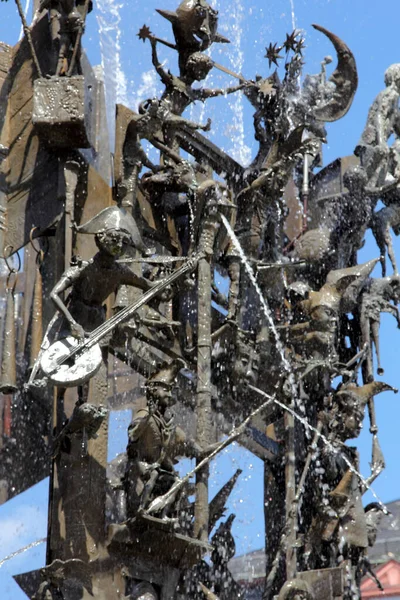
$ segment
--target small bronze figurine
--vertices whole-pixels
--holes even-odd
[[[231,514],[228,519],[220,524],[211,539],[213,550],[211,554],[211,560],[213,564],[210,573],[210,582],[215,593],[220,600],[228,600],[235,598],[239,599],[244,597],[241,589],[234,579],[229,569],[228,564],[235,554],[236,548],[234,538],[231,530],[235,515]]]
[[[218,25],[218,12],[210,6],[206,0],[182,0],[176,11],[164,10],[158,9],[159,14],[171,22],[179,56],[179,64],[181,75],[186,75],[186,70],[187,58],[193,53],[206,50],[215,42],[229,43],[229,40],[217,31]]]
[[[174,468],[176,457],[181,456],[195,457],[200,455],[201,450],[195,442],[187,439],[182,429],[175,425],[173,415],[167,416],[167,411],[174,402],[171,392],[178,372],[184,365],[183,361],[177,360],[172,363],[164,365],[148,379],[146,386],[147,407],[138,411],[128,429],[128,444],[127,449],[128,461],[125,479],[128,517],[134,517],[138,511],[145,511],[147,507],[153,498],[163,494],[170,489],[177,479],[177,474]],[[176,498],[172,496],[162,511],[161,518],[167,517]]]
[[[359,142],[354,152],[360,159],[361,165],[366,171],[368,179],[368,186],[374,187],[385,185],[388,170],[389,152],[388,141],[392,134],[399,132],[399,111],[398,104],[400,96],[400,64],[393,64],[386,70],[384,78],[386,89],[379,93],[370,108],[366,125]]]
[[[360,323],[362,339],[362,343],[367,345],[367,353],[366,360],[363,366],[363,373],[364,381],[368,382],[373,380],[373,353],[372,345],[375,346],[377,361],[377,370],[378,374],[383,374],[380,358],[380,345],[379,340],[380,318],[381,313],[384,312],[391,314],[397,321],[397,326],[400,327],[400,317],[397,303],[400,299],[400,280],[399,275],[380,279],[371,279],[367,281],[361,293]]]
[[[224,89],[193,88],[192,86],[195,81],[201,81],[205,79],[215,64],[208,55],[198,52],[189,55],[185,64],[184,74],[179,77],[174,76],[171,72],[165,70],[159,60],[157,52],[157,41],[153,36],[149,37],[152,48],[152,61],[155,68],[165,86],[165,90],[161,98],[161,102],[167,107],[172,114],[180,116],[189,105],[197,101],[203,102],[209,98],[215,97],[236,92],[244,87],[244,83]]]
[[[55,61],[55,65],[54,72],[55,76],[77,74],[82,74],[81,70],[79,54],[80,54],[80,47],[75,49],[75,45],[80,46],[80,38],[84,29],[86,14],[92,10],[93,6],[92,0],[41,0],[38,12],[48,9],[49,13],[49,21]]]
[[[369,400],[376,395],[385,391],[391,391],[398,392],[395,388],[383,382],[377,381],[372,382],[361,386],[354,384],[349,384],[335,393],[334,397],[335,403],[334,412],[335,416],[331,423],[331,431],[335,432],[334,438],[343,441],[358,437],[361,431],[364,416],[365,408]]]
[[[133,217],[122,209],[114,206],[105,209],[87,223],[76,228],[77,232],[94,235],[99,252],[88,262],[81,262],[67,270],[51,293],[51,297],[57,308],[65,317],[72,334],[82,338],[101,323],[104,319],[104,303],[110,294],[115,291],[120,284],[131,285],[147,291],[152,285],[150,281],[133,273],[128,267],[115,261],[133,246],[144,254],[146,250]],[[67,305],[61,300],[60,294],[72,287]]]
[[[42,344],[42,348],[32,372],[28,385],[32,384],[41,363],[45,372],[61,373],[61,380],[57,378],[57,384],[61,386],[64,377],[66,386],[73,385],[75,381],[80,381],[80,370],[82,377],[82,382],[86,380],[86,375],[91,372],[91,361],[93,361],[94,374],[100,364],[94,354],[94,347],[87,357],[83,357],[79,364],[74,364],[64,372],[56,356],[52,356],[51,350],[44,354],[54,340],[61,340],[71,335],[81,340],[105,322],[105,308],[104,303],[110,294],[116,291],[119,285],[123,284],[135,286],[143,290],[149,290],[154,284],[143,277],[136,275],[125,265],[118,263],[117,259],[133,246],[145,254],[146,250],[133,217],[123,209],[113,206],[103,210],[87,223],[76,228],[79,233],[94,235],[99,251],[89,262],[77,260],[63,275],[51,293],[51,297],[59,313],[50,323]],[[61,294],[70,289],[70,293],[65,303],[61,298]],[[67,342],[64,351],[69,351]],[[43,367],[46,358],[47,369]]]

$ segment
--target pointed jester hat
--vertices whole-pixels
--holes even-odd
[[[310,293],[308,304],[310,312],[319,307],[324,306],[338,312],[340,307],[343,312],[349,312],[357,303],[357,299],[363,284],[370,275],[376,265],[380,259],[373,259],[362,264],[347,268],[334,270],[330,271],[327,276],[326,282],[319,291]]]
[[[217,32],[218,22],[218,12],[211,7],[205,0],[183,0],[175,11],[157,9],[158,13],[171,22],[176,42],[178,47],[187,46],[195,47],[200,50],[204,50],[210,47],[213,42],[229,43],[228,39]]]
[[[132,216],[124,209],[114,205],[104,209],[86,223],[76,227],[78,233],[90,234],[94,235],[110,231],[120,231],[129,235],[131,239],[131,245],[144,254],[149,252],[142,239],[136,222]]]

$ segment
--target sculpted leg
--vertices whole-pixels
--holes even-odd
[[[392,265],[393,269],[395,275],[399,273],[397,267],[395,254],[393,246],[391,233],[390,230],[390,224],[387,224],[384,231],[384,241],[387,248],[388,255]],[[386,272],[385,274],[383,269],[382,270],[382,274],[384,278],[386,274]]]
[[[156,468],[151,473],[149,479],[145,485],[140,499],[140,508],[144,510],[149,501],[150,497],[155,485],[158,478],[158,472]]]
[[[371,321],[366,312],[364,306],[361,310],[360,321],[362,341],[363,344],[366,348],[366,355],[362,370],[363,374],[363,378],[366,383],[373,380],[372,350],[371,343]]]
[[[371,334],[373,345],[374,343],[377,359],[377,371],[378,375],[384,374],[384,370],[381,366],[380,357],[379,332],[379,328],[380,324],[379,321],[371,320]],[[372,351],[371,353],[371,372],[372,370]],[[373,373],[372,376],[373,379]]]

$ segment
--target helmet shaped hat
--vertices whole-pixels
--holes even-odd
[[[130,236],[132,245],[145,255],[148,251],[142,239],[137,225],[133,217],[124,209],[114,205],[104,209],[87,222],[77,227],[77,231],[80,233],[95,235],[109,231],[119,231],[124,232]]]
[[[184,361],[180,359],[177,359],[169,363],[164,363],[154,374],[150,376],[146,383],[146,387],[150,387],[161,386],[167,389],[171,389],[173,387],[176,377],[178,373],[185,365]]]

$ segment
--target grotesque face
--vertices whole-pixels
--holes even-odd
[[[103,252],[107,254],[116,258],[122,256],[127,249],[131,244],[131,239],[129,235],[123,231],[115,230],[107,230],[109,231],[102,232],[96,235],[96,243],[99,249]]]
[[[309,586],[306,584],[307,583],[297,579],[293,579],[286,582],[279,594],[278,600],[315,600],[314,594],[310,591]]]
[[[186,64],[186,76],[190,79],[198,81],[204,80],[213,67],[213,62],[210,57],[199,52],[196,52],[190,56]]]
[[[174,403],[170,386],[167,387],[161,384],[153,385],[147,388],[147,398],[149,402],[153,403],[160,412],[163,412],[170,406]]]
[[[362,406],[355,400],[347,398],[347,402],[341,403],[342,407],[342,416],[343,414],[340,430],[340,437],[343,441],[358,437],[361,432],[363,426],[364,412],[364,406]]]
[[[343,422],[343,426],[342,439],[345,440],[354,438],[358,437],[361,432],[362,428],[362,421],[363,415],[356,413],[351,414],[349,413],[345,415]]]
[[[190,164],[185,161],[176,167],[177,177],[177,182],[179,191],[185,191],[190,190],[195,191],[198,186],[194,171]]]
[[[388,68],[385,73],[384,76],[385,85],[388,86],[394,84],[395,84],[398,89],[400,86],[400,63],[395,63]]]
[[[187,37],[191,37],[193,43],[197,40],[200,51],[206,49],[215,41],[218,22],[218,12],[211,7],[205,0],[183,0],[176,12],[180,26],[185,32]]]
[[[391,291],[391,297],[393,301],[398,302],[400,301],[400,277],[398,276],[392,276],[390,283]]]
[[[359,194],[363,192],[368,182],[368,179],[364,169],[360,167],[353,167],[344,173],[343,178],[343,182],[345,186],[349,191],[353,195]]]
[[[322,305],[314,308],[311,313],[311,318],[314,323],[314,326],[321,330],[329,330],[333,327],[335,327],[337,314],[332,308]]]

